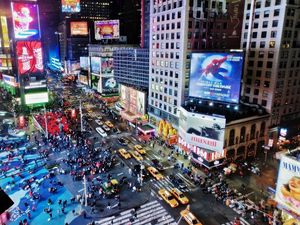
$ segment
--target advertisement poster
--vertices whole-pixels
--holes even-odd
[[[118,93],[118,86],[117,82],[114,77],[102,77],[102,93],[109,94]]]
[[[1,22],[2,34],[3,46],[4,48],[8,48],[10,46],[9,39],[8,31],[7,22],[7,18],[5,16],[1,16],[0,19],[1,17]],[[1,40],[0,42],[0,48],[1,46]]]
[[[18,41],[16,45],[16,50],[18,66],[19,75],[22,75],[26,73],[32,74],[33,73],[43,73],[44,68],[43,63],[43,54],[42,50],[41,43],[40,41]]]
[[[91,73],[100,74],[100,68],[101,58],[99,57],[91,57]]]
[[[37,4],[17,3],[13,3],[11,4],[12,8],[12,13],[14,32],[15,38],[21,40],[31,39],[31,40],[40,38],[40,34],[39,17],[38,13],[39,13]]]
[[[49,100],[49,96],[48,92],[44,92],[44,93],[26,94],[25,95],[25,103],[26,105],[35,104],[47,103]]]
[[[118,39],[120,35],[119,34],[119,20],[105,20],[103,21],[95,21],[95,38],[96,40],[109,39]]]
[[[104,74],[111,74],[113,71],[113,58],[103,57],[101,59],[101,73]]]
[[[275,200],[285,208],[299,215],[300,215],[300,162],[295,159],[291,158],[287,156],[282,156],[278,175],[276,192],[275,199]]]
[[[192,144],[199,147],[212,151],[223,152],[224,136],[226,123],[226,119],[222,117],[211,116],[202,114],[197,114],[186,112],[182,109],[180,112],[179,125],[179,134],[181,138],[185,139],[188,144]]]
[[[145,108],[146,96],[144,92],[137,91],[137,114],[139,114],[143,115],[147,112],[145,112]]]
[[[135,89],[131,88],[130,89],[130,112],[135,113],[136,113],[137,109],[137,91]]]
[[[92,75],[91,76],[91,88],[99,92],[100,92],[101,86],[100,76]]]
[[[80,7],[80,0],[62,0],[61,2],[62,8],[62,12],[71,13],[75,13],[80,12],[81,8]]]
[[[80,69],[84,70],[88,70],[89,63],[88,60],[89,62],[89,57],[80,57]]]
[[[241,81],[243,68],[243,53],[239,52],[235,52],[231,53],[193,53],[191,60],[191,69],[189,89],[189,96],[194,97],[224,102],[235,103],[239,102]]]
[[[88,34],[88,25],[87,21],[74,21],[70,22],[70,32],[71,36],[87,36]]]

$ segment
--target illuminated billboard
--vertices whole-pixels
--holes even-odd
[[[104,74],[111,74],[113,71],[113,58],[106,57],[102,57],[101,60],[101,73]]]
[[[88,70],[89,62],[89,57],[80,57],[80,68],[83,70]]]
[[[1,25],[2,33],[3,47],[8,48],[10,46],[9,41],[8,29],[7,24],[7,18],[5,16],[1,16],[0,19],[1,17]],[[1,40],[0,42],[0,48],[1,46]]]
[[[224,102],[235,103],[239,102],[240,93],[241,79],[243,68],[243,52],[233,52],[231,53],[193,53],[191,59],[191,71],[190,75],[189,96],[194,97]]]
[[[100,92],[101,90],[101,83],[100,76],[92,75],[91,76],[91,87],[92,89],[97,91]]]
[[[120,85],[120,103],[125,110],[130,112],[134,114],[143,115],[146,113],[146,94],[133,88],[125,86],[126,85]]]
[[[103,21],[95,21],[95,38],[96,40],[109,39],[119,39],[119,20],[105,20]]]
[[[14,31],[15,39],[24,40],[29,40],[27,39],[35,40],[40,38],[40,34],[39,15],[38,6],[37,4],[17,3],[11,3],[12,10],[12,14]]]
[[[226,123],[226,119],[224,117],[212,116],[203,114],[193,113],[188,112],[182,108],[180,109],[179,128],[179,136],[183,139],[189,144],[191,144],[207,150],[219,152],[223,152],[224,136]]]
[[[108,94],[118,93],[118,84],[114,77],[104,77],[100,78],[102,79],[102,89],[101,93]]]
[[[74,21],[70,22],[70,32],[71,36],[87,36],[88,34],[88,25],[87,21]]]
[[[62,12],[71,13],[75,13],[80,12],[81,8],[80,7],[80,0],[62,0],[61,2],[62,8]]]
[[[296,159],[291,158],[287,156],[282,156],[278,175],[276,190],[275,200],[286,209],[295,213],[299,216],[300,216],[300,162]]]
[[[90,60],[91,66],[91,73],[100,74],[101,58],[99,57],[91,57],[91,62]]]
[[[48,92],[43,92],[45,93],[37,93],[29,94],[25,94],[25,104],[27,105],[36,104],[47,103],[49,101],[49,97]]]
[[[16,45],[16,50],[18,69],[19,75],[37,73],[43,73],[44,68],[43,63],[43,54],[42,50],[41,43],[40,41],[18,41]]]

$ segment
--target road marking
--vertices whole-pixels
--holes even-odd
[[[78,190],[78,192],[82,192],[84,189],[85,188]]]
[[[125,173],[122,172],[118,174],[116,175],[118,176],[120,176]]]

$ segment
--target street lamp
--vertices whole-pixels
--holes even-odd
[[[48,140],[48,128],[47,121],[47,117],[46,112],[47,114],[46,108],[44,103],[44,114],[45,128],[46,139]]]
[[[81,128],[81,132],[83,132],[83,121],[82,108],[81,99],[79,100],[80,102],[79,101],[80,105],[79,110],[80,114],[80,118]]]

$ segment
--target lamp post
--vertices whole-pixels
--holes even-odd
[[[82,106],[81,99],[79,100],[80,102],[78,103],[80,103],[79,107],[80,117],[81,131],[82,133],[83,131],[83,119],[82,110]]]

